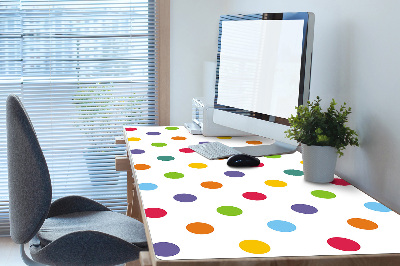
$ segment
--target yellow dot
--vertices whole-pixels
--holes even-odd
[[[216,138],[220,139],[232,139],[232,137],[228,136],[223,136],[219,137]]]
[[[268,180],[264,182],[267,185],[273,187],[283,187],[287,186],[287,183],[283,181],[277,180]]]
[[[300,161],[301,164],[303,164],[303,161]]]
[[[128,141],[139,141],[142,139],[135,137],[132,137],[128,138]]]
[[[208,165],[201,163],[192,163],[188,165],[189,167],[194,168],[200,169],[208,167],[206,166]]]
[[[267,244],[261,241],[257,240],[244,240],[239,243],[239,247],[243,250],[249,253],[256,254],[264,254],[269,252],[270,250],[270,246]]]

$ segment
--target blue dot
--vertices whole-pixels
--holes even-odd
[[[202,141],[204,142],[199,142],[199,144],[202,144],[209,143],[209,141]]]
[[[390,212],[391,210],[382,204],[377,202],[368,202],[364,204],[365,207],[371,210],[382,212]]]
[[[155,184],[151,183],[140,183],[139,185],[139,189],[142,190],[154,190],[158,188],[159,187]]]
[[[296,230],[296,226],[293,224],[289,222],[280,220],[274,220],[267,223],[268,227],[276,231],[283,232],[291,232],[295,230]]]

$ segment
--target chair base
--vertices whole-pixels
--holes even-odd
[[[24,244],[20,244],[20,252],[22,259],[26,265],[35,266],[45,266],[45,264],[42,264],[34,261],[26,255],[24,247]]]

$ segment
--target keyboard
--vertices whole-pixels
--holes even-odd
[[[190,145],[189,148],[193,150],[199,154],[211,160],[216,159],[225,158],[238,154],[242,154],[242,152],[240,152],[230,147],[219,142],[209,142],[211,143],[206,143],[195,145]]]

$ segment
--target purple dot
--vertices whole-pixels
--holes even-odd
[[[207,141],[203,142],[199,142],[199,144],[201,144],[210,143]]]
[[[298,213],[309,214],[313,214],[319,211],[314,207],[310,205],[302,204],[295,204],[291,206],[291,208],[292,210],[298,212]]]
[[[145,151],[140,149],[133,149],[132,151],[131,149],[131,154],[141,154],[145,153]]]
[[[191,194],[177,194],[173,197],[176,201],[183,202],[192,202],[198,199],[197,198],[197,197]]]
[[[159,135],[162,133],[158,132],[148,132],[145,134],[150,135]]]
[[[176,245],[172,243],[166,242],[160,242],[153,244],[155,255],[160,256],[166,257],[173,256],[179,253],[180,252],[180,248]]]
[[[231,177],[243,177],[245,174],[243,172],[237,171],[228,171],[224,172],[225,175]]]

